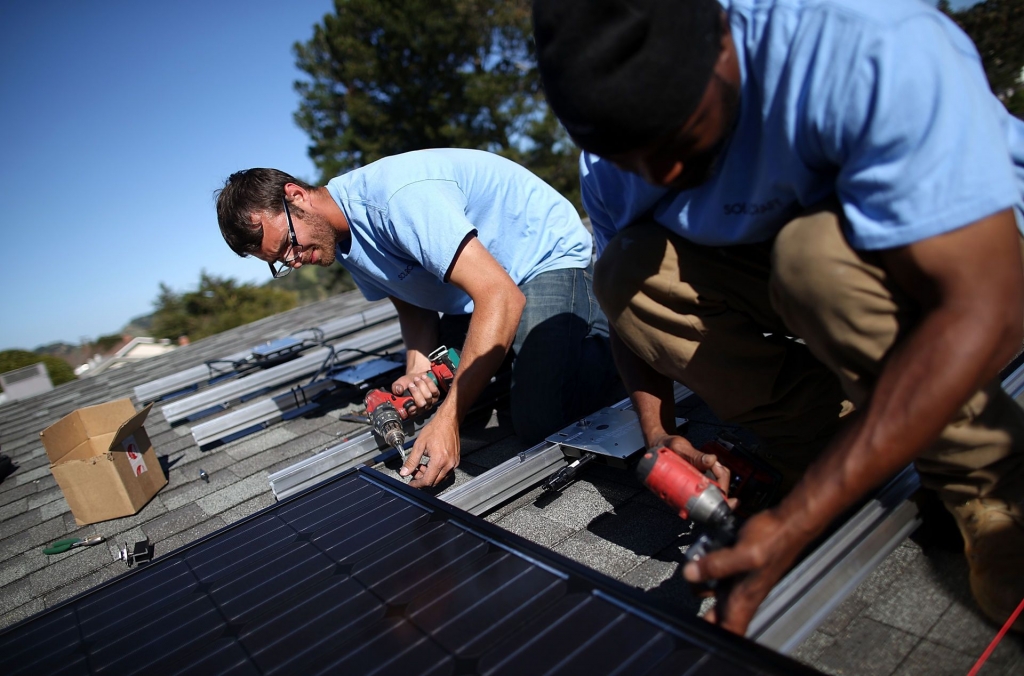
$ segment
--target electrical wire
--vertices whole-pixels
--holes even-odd
[[[1024,609],[1024,599],[1022,599],[1016,609],[1011,615],[970,671],[967,676],[976,676],[985,662],[1005,635]]]

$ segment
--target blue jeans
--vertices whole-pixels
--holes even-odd
[[[533,444],[565,426],[624,397],[625,393],[615,368],[610,349],[607,320],[593,295],[592,268],[582,269],[565,269],[544,272],[519,286],[527,299],[510,354],[512,375],[510,394],[511,417],[516,434],[526,443]],[[449,316],[442,317],[442,338],[461,345],[461,339],[450,337],[458,324],[464,338],[469,316]]]

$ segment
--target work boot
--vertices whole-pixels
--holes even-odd
[[[974,598],[987,617],[1002,626],[1024,598],[1024,510],[1019,502],[1013,503],[994,498],[974,498],[961,502],[945,502],[946,508],[953,514],[964,540],[965,552],[970,568],[970,585]],[[1011,627],[1014,632],[1024,632],[1024,612]]]

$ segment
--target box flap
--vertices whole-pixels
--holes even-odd
[[[80,408],[79,412],[86,432],[90,437],[94,437],[115,432],[125,421],[130,419],[137,413],[130,399],[123,398],[96,405]]]
[[[87,437],[77,409],[40,432],[40,437],[51,465],[57,463],[67,454],[79,446]]]
[[[136,430],[142,426],[154,403],[150,403],[140,411],[119,426],[109,447],[113,451],[118,451],[123,450],[122,446],[122,442]]]

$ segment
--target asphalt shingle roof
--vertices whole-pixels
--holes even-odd
[[[228,331],[177,350],[61,386],[32,399],[0,405],[0,448],[19,468],[0,484],[0,628],[6,627],[123,573],[125,564],[114,559],[118,546],[148,537],[157,557],[274,503],[267,476],[365,429],[365,425],[340,419],[341,414],[359,407],[358,402],[281,422],[218,447],[202,451],[194,442],[189,424],[170,426],[156,404],[145,425],[168,476],[168,484],[137,515],[78,528],[53,477],[37,433],[74,409],[132,395],[135,386],[296,331],[365,310],[372,306],[352,292]],[[975,611],[968,588],[966,563],[959,551],[906,541],[793,653],[795,658],[828,674],[910,675],[965,674],[997,631]],[[697,614],[702,605],[678,575],[684,549],[693,538],[689,527],[625,471],[592,465],[562,494],[553,495],[536,488],[483,515],[497,525],[646,591],[652,602],[678,613]],[[459,485],[526,449],[501,413],[477,415],[463,427],[463,461],[452,484]],[[993,676],[1024,673],[1024,639],[1008,635],[980,673]],[[692,420],[688,435],[697,445],[716,434],[722,426],[697,399],[681,403],[678,414]],[[104,544],[55,556],[43,556],[41,547],[58,538],[98,534],[108,537]],[[261,396],[268,397],[289,389],[285,386]],[[396,466],[377,468],[394,475]]]

